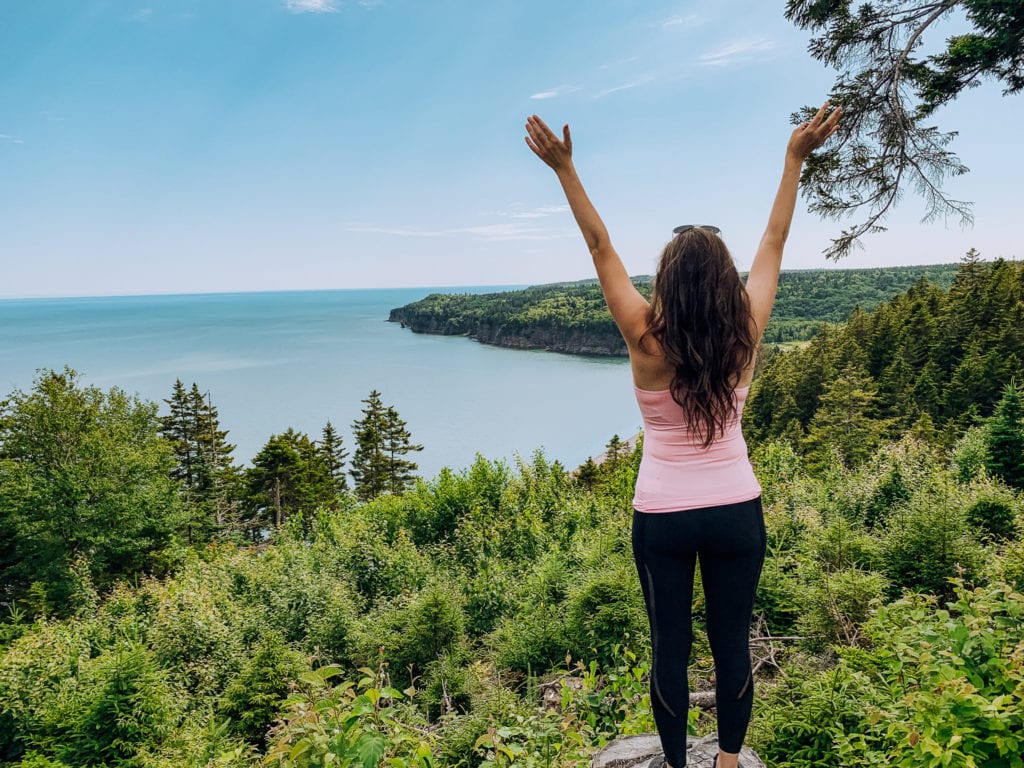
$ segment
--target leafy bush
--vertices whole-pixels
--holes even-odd
[[[219,583],[224,572],[196,563],[180,572],[177,578],[164,584],[149,586],[148,592],[154,604],[152,622],[148,629],[147,640],[161,666],[169,671],[189,691],[196,694],[219,693],[230,678],[237,673],[242,650],[238,610],[226,599],[218,599],[227,592],[226,586]]]
[[[363,676],[357,683],[343,682],[333,686],[329,682],[342,674],[338,667],[323,667],[300,676],[297,690],[287,700],[283,720],[273,731],[264,764],[278,768],[318,768],[329,765],[338,768],[375,768],[385,762],[391,768],[433,768],[432,743],[415,708],[406,704],[403,693],[385,684],[383,675],[368,669],[360,669]]]
[[[49,714],[61,685],[75,677],[81,664],[87,663],[91,655],[88,640],[84,637],[79,622],[49,624],[44,622],[37,624],[10,645],[0,658],[0,762],[17,759],[29,744],[34,743],[48,732]]]
[[[1017,529],[1017,508],[1012,497],[1005,493],[1002,497],[992,496],[986,496],[978,499],[966,509],[965,515],[968,524],[981,532],[983,537],[993,541],[1004,541],[1013,537]]]
[[[609,662],[614,648],[630,640],[645,637],[648,632],[648,624],[639,581],[634,563],[620,556],[606,562],[603,569],[588,569],[574,576],[565,605],[566,630],[573,654],[579,656],[594,654],[602,662]]]
[[[124,640],[112,649],[89,661],[80,661],[76,677],[65,681],[47,712],[48,736],[36,741],[62,761],[72,765],[105,765],[123,768],[144,768],[138,753],[147,748],[160,745],[176,726],[182,711],[182,697],[170,678],[158,665],[152,653],[140,645]]]
[[[1024,687],[1024,595],[1000,583],[968,590],[961,579],[951,584],[955,599],[939,609],[936,597],[911,593],[889,605],[880,607],[864,626],[869,642],[866,648],[839,648],[839,662],[833,669],[804,678],[798,677],[774,688],[752,723],[751,743],[768,764],[788,768],[834,767],[857,765],[908,768],[983,765],[1020,766],[1024,740],[1024,711],[1020,706],[1020,694]]]
[[[239,674],[227,687],[219,701],[219,713],[231,721],[231,732],[256,745],[264,744],[266,735],[284,702],[292,682],[309,669],[304,657],[287,646],[281,637],[273,632],[264,636],[253,654],[244,664]]]
[[[392,675],[404,685],[410,684],[415,676],[422,675],[429,665],[444,654],[460,647],[464,640],[464,621],[459,596],[447,587],[433,582],[415,595],[399,599],[368,614],[359,621],[356,657],[363,665],[375,665],[381,660],[389,664]]]

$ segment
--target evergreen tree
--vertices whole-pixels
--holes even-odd
[[[357,444],[350,471],[355,482],[357,496],[363,500],[373,499],[386,492],[397,493],[404,491],[415,478],[416,464],[404,457],[409,453],[423,450],[423,446],[413,444],[407,426],[393,407],[385,407],[377,390],[373,390],[363,402],[366,406],[362,411],[363,418],[353,422],[353,434]]]
[[[808,48],[813,57],[838,71],[830,99],[844,107],[838,138],[808,160],[801,179],[812,211],[831,219],[854,215],[859,210],[865,217],[834,240],[826,255],[835,259],[848,254],[862,236],[884,230],[882,223],[908,187],[917,189],[926,200],[926,220],[953,214],[968,222],[971,218],[969,204],[944,195],[941,181],[969,170],[947,147],[955,136],[926,123],[935,110],[987,77],[1001,81],[1007,94],[1024,90],[1024,4],[1017,0],[889,0],[787,0],[785,16],[799,27],[815,33]],[[929,55],[921,55],[922,43],[939,28],[949,29],[947,22],[956,8],[951,35]]]
[[[601,476],[600,469],[592,457],[588,457],[588,459],[576,470],[575,477],[576,482],[585,489],[590,490],[599,482]]]
[[[322,430],[321,439],[318,444],[318,448],[331,478],[333,479],[335,492],[340,493],[349,489],[344,468],[345,462],[348,457],[348,452],[343,446],[343,439],[337,432],[329,420]]]
[[[992,474],[1000,478],[1009,486],[1024,490],[1024,412],[1022,408],[1020,387],[1011,381],[1006,387],[992,417],[987,421],[986,440],[986,469]]]
[[[171,397],[164,401],[169,407],[169,415],[160,417],[160,432],[172,444],[177,462],[171,473],[172,478],[182,481],[186,491],[186,501],[195,484],[194,479],[196,468],[196,449],[194,431],[194,420],[191,413],[191,402],[187,391],[181,379],[177,379],[174,384]]]
[[[388,488],[388,461],[385,452],[386,410],[381,400],[381,393],[373,389],[368,397],[362,401],[367,406],[362,409],[363,418],[353,422],[352,429],[356,445],[350,471],[354,481],[357,495],[363,501],[369,500],[382,494]]]
[[[247,524],[251,536],[257,540],[267,529],[279,527],[289,518],[299,514],[307,527],[310,515],[318,508],[329,506],[335,502],[336,487],[321,452],[308,435],[289,428],[284,433],[272,436],[253,460],[253,466],[245,472],[245,485],[247,493]]]
[[[394,407],[388,407],[385,414],[384,439],[384,451],[387,457],[387,490],[396,494],[403,492],[416,478],[415,472],[418,467],[416,463],[405,458],[407,454],[424,450],[422,445],[416,445],[411,442],[411,435],[406,426],[406,422],[400,418]]]
[[[233,498],[238,472],[231,455],[235,447],[227,442],[227,431],[220,429],[218,412],[208,395],[204,396],[195,382],[187,392],[179,378],[175,383],[171,397],[165,401],[169,408],[169,415],[161,417],[161,433],[172,443],[177,462],[170,475],[182,483],[185,501],[189,509],[186,520],[186,534],[189,542],[208,539],[214,531],[224,529],[236,503]]]
[[[884,436],[889,425],[888,421],[874,418],[877,399],[876,390],[871,378],[850,364],[829,385],[820,400],[820,405],[813,418],[804,445],[809,450],[812,461],[820,467],[829,460],[830,448],[837,448],[846,464],[852,467],[860,464],[867,459]]]

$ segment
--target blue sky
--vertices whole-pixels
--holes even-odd
[[[741,269],[748,266],[775,191],[792,110],[825,97],[833,75],[806,54],[807,36],[783,20],[783,2],[577,2],[430,0],[13,0],[0,5],[0,296],[94,295],[284,289],[536,283],[590,277],[590,261],[554,178],[522,142],[526,115],[572,125],[577,166],[631,273],[648,273],[676,223],[720,225]],[[909,193],[886,234],[869,238],[865,250],[839,266],[953,262],[974,245],[987,257],[1021,257],[1020,132],[1001,127],[1024,125],[1024,97],[1001,97],[998,84],[985,84],[936,114],[941,128],[961,132],[953,147],[973,172],[946,185],[952,195],[975,202],[975,227],[919,223],[924,204]],[[826,266],[821,251],[839,227],[809,216],[800,204],[784,265],[791,268]]]

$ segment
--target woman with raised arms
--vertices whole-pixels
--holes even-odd
[[[780,184],[745,286],[716,226],[680,225],[660,256],[649,302],[635,288],[576,172],[568,124],[560,138],[537,116],[528,117],[526,143],[556,174],[592,256],[604,297],[628,348],[635,393],[644,424],[643,454],[635,489],[632,537],[633,551],[650,622],[652,648],[651,701],[665,756],[652,761],[652,768],[685,767],[689,694],[687,670],[692,641],[691,608],[695,566],[699,560],[706,607],[706,626],[715,666],[719,753],[714,757],[716,768],[735,768],[751,715],[753,687],[748,640],[753,603],[767,544],[760,494],[740,428],[740,418],[752,379],[757,349],[774,304],[783,250],[792,221],[802,164],[837,128],[841,111],[824,104],[813,118],[797,127],[789,138]]]

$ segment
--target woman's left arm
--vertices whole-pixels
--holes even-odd
[[[640,338],[647,330],[649,304],[633,284],[619,256],[611,244],[607,229],[589,198],[576,172],[572,159],[572,144],[568,124],[563,129],[563,140],[559,139],[539,117],[531,115],[526,124],[526,143],[537,156],[555,171],[570,207],[592,256],[604,297],[615,322],[631,350],[636,348]]]

